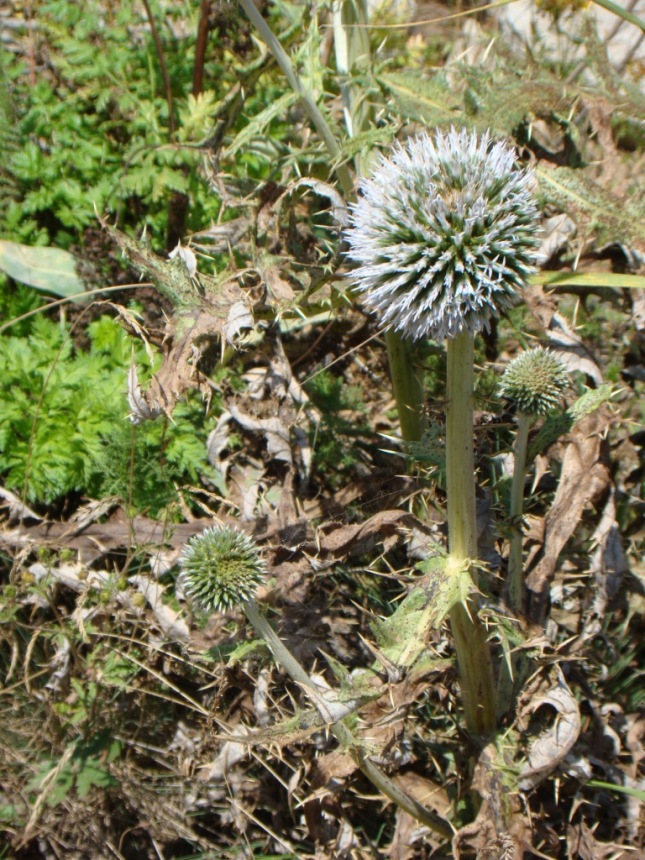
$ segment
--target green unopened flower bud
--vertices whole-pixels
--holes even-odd
[[[186,596],[200,609],[206,612],[223,611],[239,605],[251,599],[267,572],[258,547],[248,535],[235,527],[207,528],[203,533],[190,539],[183,551],[179,562],[181,569],[180,583]]]
[[[563,363],[551,352],[539,346],[519,355],[508,364],[501,381],[501,393],[515,403],[520,414],[531,416],[547,415],[557,404],[568,380],[568,373]]]

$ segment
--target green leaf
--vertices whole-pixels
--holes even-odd
[[[296,94],[290,91],[286,93],[254,117],[244,129],[238,134],[227,148],[226,151],[227,158],[231,157],[239,150],[247,146],[256,136],[263,136],[268,125],[277,117],[286,113],[289,108],[296,100]]]
[[[62,297],[73,297],[85,292],[86,286],[76,272],[76,258],[70,253],[60,249],[48,247],[33,247],[0,239],[0,269],[16,280],[40,290]]]
[[[532,462],[536,456],[572,429],[575,424],[584,417],[594,412],[605,403],[609,402],[616,393],[611,383],[606,383],[595,389],[588,389],[563,413],[549,417],[537,434],[529,446],[527,457],[528,462]]]
[[[639,203],[620,199],[594,182],[580,170],[563,167],[549,168],[542,166],[537,169],[541,192],[547,201],[554,204],[571,215],[578,224],[580,229],[586,232],[595,231],[597,240],[601,244],[611,242],[619,242],[644,252],[645,246],[643,239],[645,232],[645,208]]]
[[[79,799],[85,798],[93,787],[109,787],[116,784],[116,779],[98,765],[96,760],[89,759],[83,762],[76,778],[76,792]]]
[[[416,565],[425,577],[423,586],[428,604],[431,610],[430,619],[433,627],[437,628],[453,607],[459,603],[466,604],[473,585],[468,562],[459,560],[449,555],[432,557]]]
[[[378,620],[371,625],[380,649],[385,657],[396,665],[410,667],[424,650],[427,632],[430,627],[438,627],[454,605],[461,602],[465,604],[473,585],[467,565],[448,556],[440,555],[419,563],[418,568],[424,575],[423,580],[401,603],[391,617],[383,620]]]
[[[645,802],[645,791],[638,789],[631,788],[626,786],[595,780],[589,780],[586,784],[592,787],[603,788],[630,796],[635,798],[642,802]]]
[[[423,119],[429,124],[437,125],[455,120],[455,111],[459,106],[459,101],[440,77],[429,79],[420,73],[406,72],[398,72],[379,75],[378,82],[386,88],[398,104],[398,108],[403,116],[410,119]]]
[[[571,286],[611,288],[645,289],[645,276],[618,273],[598,272],[575,272],[543,271],[529,278],[529,284],[541,284],[547,286]]]

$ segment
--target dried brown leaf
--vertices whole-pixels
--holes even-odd
[[[567,844],[568,858],[584,860],[632,860],[638,856],[633,850],[614,842],[607,843],[597,840],[593,831],[582,818],[578,824],[569,824],[567,831]]]
[[[528,766],[521,771],[518,782],[519,787],[525,791],[535,788],[560,765],[578,739],[581,729],[581,719],[578,704],[566,683],[559,669],[556,685],[529,702],[524,712],[519,716],[524,717],[529,713],[533,713],[545,704],[554,708],[557,714],[551,728],[539,737],[532,745],[528,755]]]
[[[593,604],[583,624],[580,644],[592,638],[600,632],[608,604],[616,595],[629,568],[616,517],[615,493],[612,487],[601,517],[592,537],[595,549],[591,557],[590,571],[593,575],[595,584]]]
[[[560,479],[553,504],[546,517],[543,547],[528,572],[527,585],[537,598],[536,604],[543,609],[542,599],[555,571],[561,551],[574,532],[581,518],[586,505],[599,496],[609,485],[610,475],[607,465],[600,461],[601,437],[609,425],[612,416],[607,408],[603,408],[582,419],[566,438]]]
[[[187,642],[189,638],[189,627],[179,613],[163,602],[164,588],[147,577],[137,574],[129,578],[129,582],[136,587],[143,596],[150,607],[155,620],[165,637],[170,641]]]

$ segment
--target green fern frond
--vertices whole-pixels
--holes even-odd
[[[2,153],[2,159],[0,163],[0,213],[4,213],[12,200],[18,196],[18,184],[9,166],[13,155],[19,152],[21,143],[20,134],[15,119],[12,103],[11,93],[6,72],[6,59],[2,48],[0,45],[0,153]],[[2,223],[4,219],[0,214],[0,226],[4,232],[6,226]]]

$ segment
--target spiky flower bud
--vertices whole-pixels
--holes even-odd
[[[236,528],[224,527],[207,529],[189,540],[181,555],[179,563],[182,571],[180,583],[187,597],[200,609],[206,612],[223,611],[239,605],[252,598],[266,571],[265,564],[255,543],[248,535]]]
[[[515,402],[518,410],[521,414],[532,416],[545,415],[555,407],[568,381],[568,373],[563,363],[551,352],[541,347],[537,347],[519,355],[508,364],[501,381],[501,391],[504,396]]]
[[[426,132],[397,147],[390,158],[383,157],[370,178],[361,183],[362,196],[353,207],[346,238],[350,248],[348,257],[359,265],[350,275],[369,309],[377,312],[383,324],[413,339],[432,337],[438,340],[452,338],[463,331],[476,332],[488,327],[490,320],[511,308],[517,302],[518,292],[532,272],[537,228],[537,209],[530,191],[534,182],[533,170],[516,168],[514,150],[506,143],[494,143],[487,132],[482,137],[453,129],[448,133],[437,133],[433,140]]]

